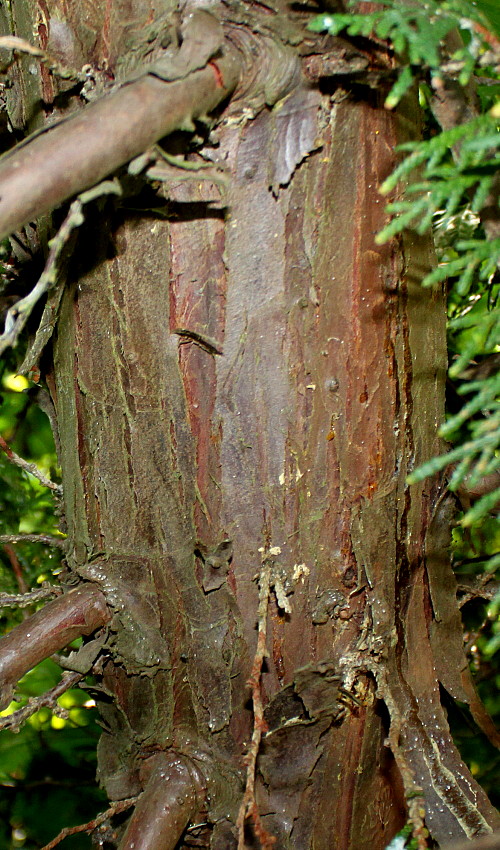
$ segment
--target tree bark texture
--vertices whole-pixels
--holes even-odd
[[[265,559],[272,559],[265,666],[262,675],[264,726],[257,766],[256,800],[264,829],[276,838],[276,848],[328,850],[382,849],[404,823],[413,798],[426,808],[426,826],[441,844],[498,828],[497,815],[461,761],[450,735],[439,695],[440,684],[455,698],[467,699],[460,622],[446,549],[447,503],[437,483],[406,487],[407,471],[439,451],[436,428],[442,420],[446,362],[443,296],[418,285],[431,260],[428,243],[416,237],[381,247],[374,240],[386,220],[379,185],[395,165],[394,145],[418,132],[410,110],[394,116],[383,109],[374,94],[337,100],[300,86],[283,103],[246,121],[231,115],[218,129],[218,146],[210,152],[231,174],[226,212],[213,207],[214,189],[196,179],[168,189],[167,219],[108,206],[104,217],[89,220],[63,302],[55,337],[51,385],[59,424],[70,563],[73,574],[99,587],[112,612],[105,645],[100,647],[98,693],[104,729],[99,746],[99,777],[112,801],[145,792],[139,807],[147,813],[160,808],[154,777],[169,769],[186,796],[166,825],[161,846],[174,847],[186,824],[209,823],[201,832],[207,846],[224,850],[237,846],[235,823],[244,788],[244,756],[254,729],[248,681],[257,642],[258,576]],[[124,49],[118,3],[94,40],[87,33],[86,5],[68,5],[64,26],[86,40],[85,60],[99,63]],[[121,847],[153,847],[158,838],[136,843],[137,823],[132,821]],[[43,4],[44,27],[63,16],[62,7]],[[128,18],[144,22],[149,14],[142,3]],[[248,847],[258,846],[248,823]]]

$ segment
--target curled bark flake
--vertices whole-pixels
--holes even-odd
[[[77,637],[89,635],[110,621],[110,614],[104,595],[97,587],[88,584],[76,588],[48,603],[44,607],[15,628],[0,640],[0,710],[6,708],[11,701],[17,681],[38,663],[66,646]]]
[[[273,154],[271,158],[271,170],[269,182],[275,195],[279,188],[288,184],[295,170],[307,156],[320,147],[322,143],[317,134],[317,115],[321,102],[321,97],[318,91],[300,88],[295,91],[281,104],[273,111]]]
[[[184,338],[183,342],[191,342],[198,345],[204,350],[213,355],[222,355],[223,353],[222,349],[214,341],[199,333],[186,328],[176,328],[171,332]]]

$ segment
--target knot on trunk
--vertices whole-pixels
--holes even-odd
[[[245,115],[252,117],[265,107],[271,107],[297,87],[302,80],[300,60],[296,50],[283,42],[271,32],[257,31],[247,25],[232,23],[225,23],[224,28],[225,37],[241,57],[242,69],[239,83],[227,111],[230,115],[243,111],[243,102]]]

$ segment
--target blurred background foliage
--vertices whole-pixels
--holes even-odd
[[[48,708],[42,708],[30,717],[16,734],[8,729],[0,731],[0,850],[39,848],[48,843],[62,828],[87,822],[106,807],[106,797],[96,783],[96,747],[100,732],[93,700],[81,688],[72,688],[58,698],[62,716],[57,716]],[[49,419],[36,402],[43,389],[15,373],[20,354],[6,353],[0,361],[0,434],[12,449],[26,460],[33,461],[52,480],[59,482],[56,453]],[[39,533],[60,536],[57,498],[35,478],[9,462],[4,452],[0,451],[0,534]],[[0,543],[0,592],[18,594],[48,582],[56,585],[62,568],[60,550],[43,544],[22,542],[13,544]],[[0,716],[8,715],[57,684],[61,677],[61,667],[48,658],[19,682],[15,701]],[[39,606],[22,608],[0,607],[0,633],[4,634]],[[91,847],[90,837],[84,833],[65,838],[60,847],[77,850]]]
[[[438,459],[414,474],[414,480],[430,473],[447,475],[456,493],[456,521],[452,531],[451,553],[457,577],[467,655],[479,693],[492,717],[500,722],[500,622],[500,529],[497,499],[471,493],[461,485],[477,464],[481,474],[498,472],[500,407],[498,379],[500,360],[499,279],[497,259],[500,246],[489,243],[480,215],[487,191],[476,191],[482,186],[491,189],[499,161],[500,80],[497,66],[486,58],[494,40],[498,62],[500,15],[497,0],[442,0],[420,0],[423,7],[450,15],[461,25],[464,44],[474,50],[473,63],[466,52],[461,54],[467,81],[472,77],[479,97],[481,114],[477,132],[468,133],[462,159],[454,157],[430,110],[432,75],[440,73],[439,45],[430,45],[436,34],[424,16],[405,30],[401,53],[408,52],[408,38],[422,61],[411,63],[403,56],[392,96],[398,98],[417,79],[426,122],[426,139],[407,149],[407,163],[396,176],[406,176],[418,164],[422,180],[419,192],[405,197],[390,226],[389,237],[400,232],[397,215],[407,215],[406,225],[414,220],[412,204],[417,202],[433,228],[438,262],[429,283],[447,281],[449,321],[449,373],[447,391],[447,419],[441,431],[457,461],[449,470],[450,457]],[[55,714],[45,707],[33,714],[18,733],[3,730],[0,735],[0,850],[41,848],[64,827],[89,821],[107,804],[95,781],[96,747],[99,731],[92,699],[80,688],[67,691],[58,701],[62,711]],[[15,374],[22,357],[18,351],[6,353],[0,361],[0,434],[15,452],[36,464],[54,480],[58,480],[57,460],[49,421],[38,405],[45,389]],[[0,535],[22,532],[58,535],[58,506],[53,496],[38,481],[10,463],[0,451]],[[0,543],[0,591],[19,594],[48,581],[55,584],[61,568],[60,551],[38,543]],[[477,729],[467,708],[443,694],[452,731],[467,764],[495,805],[500,806],[500,754]],[[25,293],[34,274],[32,261],[13,252],[9,242],[0,247],[0,301],[10,307],[13,291]],[[20,682],[15,702],[3,714],[11,712],[58,683],[61,669],[49,658]],[[389,34],[398,32],[391,24],[404,16],[404,4],[391,0],[373,14]],[[349,16],[327,15],[316,20],[315,28],[339,32],[349,27]],[[0,633],[5,633],[34,608],[0,610]],[[475,22],[479,13],[493,37],[481,43],[478,33],[466,25],[468,13]],[[81,834],[64,839],[61,848],[90,848],[89,836]],[[369,32],[366,14],[350,23]],[[445,180],[455,180],[453,193],[442,187]],[[438,198],[453,200],[441,206]]]

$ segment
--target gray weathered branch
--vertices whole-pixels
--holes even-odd
[[[237,84],[240,72],[240,63],[235,52],[228,49],[223,56],[181,79],[167,81],[148,73],[88,106],[77,114],[50,127],[19,145],[0,159],[0,240],[24,224],[55,208],[69,198],[94,185],[176,129],[194,130],[194,121],[204,119],[230,94]]]

